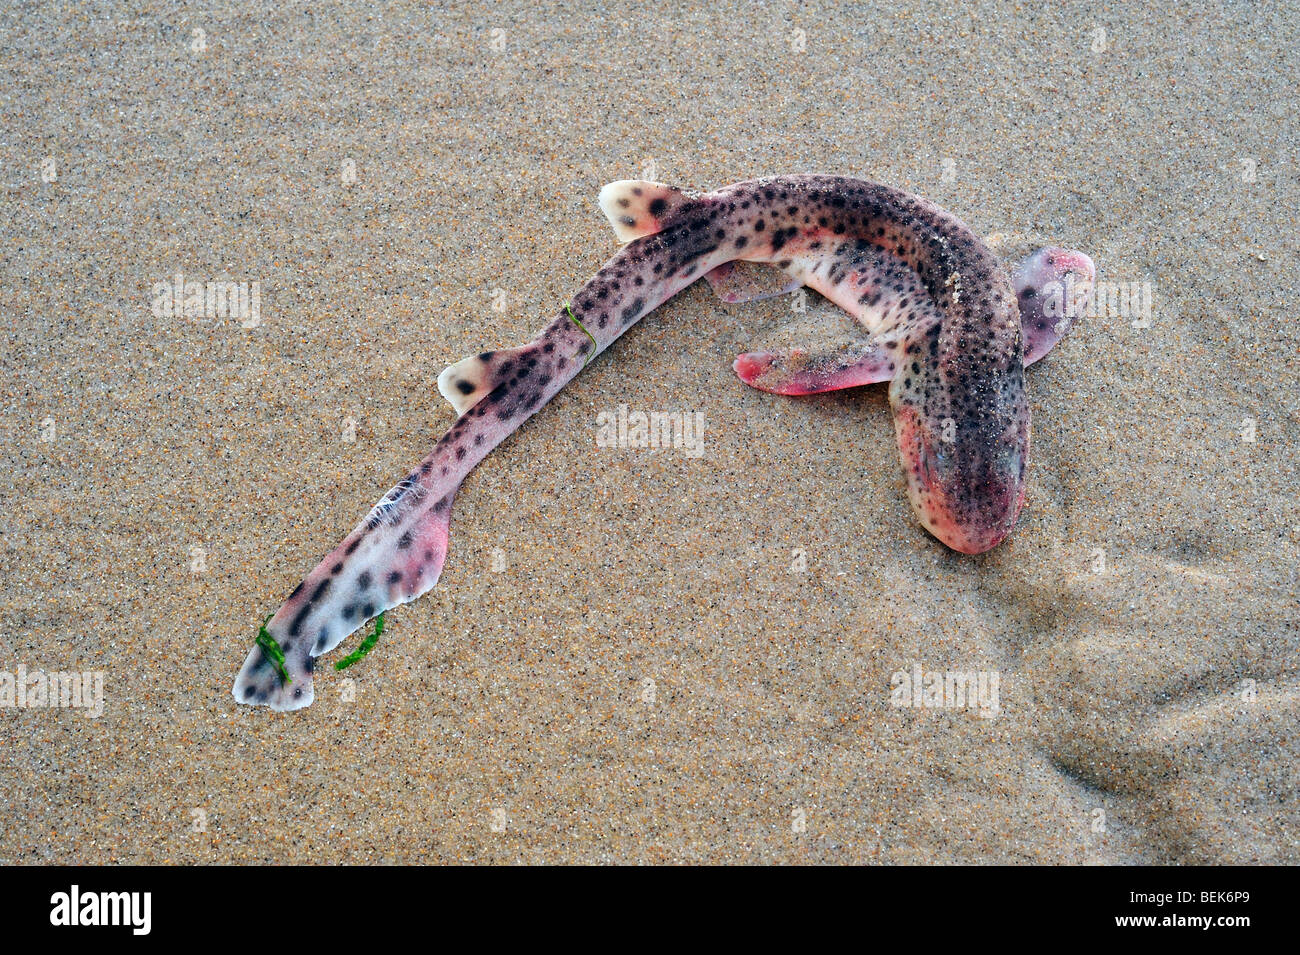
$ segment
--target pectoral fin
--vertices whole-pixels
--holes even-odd
[[[1095,265],[1086,254],[1057,247],[1048,247],[1039,250],[1022,262],[1015,270],[1013,283],[1020,309],[1024,347],[1024,364],[1028,365],[1040,359],[1069,333],[1077,316],[1082,315],[1091,296],[1095,279]]]
[[[743,382],[764,391],[786,395],[801,395],[825,392],[891,380],[895,370],[894,340],[878,341],[857,342],[815,350],[797,348],[784,351],[751,352],[739,355],[732,367]]]

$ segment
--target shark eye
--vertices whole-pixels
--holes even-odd
[[[952,462],[953,458],[950,447],[947,443],[940,441],[933,450],[933,454],[935,469],[940,475],[946,475],[951,469]]]
[[[927,431],[923,444],[922,458],[922,476],[928,488],[938,485],[941,489],[950,481],[954,462],[954,450],[952,444],[942,441],[937,433]]]

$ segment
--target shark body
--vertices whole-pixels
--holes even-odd
[[[733,365],[742,381],[779,394],[806,394],[887,381],[911,503],[922,525],[951,548],[968,553],[986,552],[1009,534],[1023,502],[1030,424],[1023,365],[1041,357],[1069,330],[1049,307],[1055,283],[1091,284],[1095,269],[1086,254],[1045,248],[1025,262],[1012,279],[992,251],[957,218],[923,198],[886,186],[847,177],[802,175],[745,181],[697,196],[653,181],[620,181],[601,190],[600,204],[624,246],[528,344],[478,353],[450,366],[438,378],[439,389],[460,415],[424,460],[378,502],[362,522],[303,580],[265,626],[284,656],[283,675],[256,644],[233,685],[237,701],[291,711],[311,704],[313,663],[377,613],[416,599],[435,585],[446,557],[452,503],[465,475],[635,322],[703,276],[726,301],[752,301],[807,285],[847,311],[864,330],[861,340],[835,347],[744,354]]]

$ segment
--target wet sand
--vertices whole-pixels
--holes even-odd
[[[1295,298],[1296,22],[1280,5],[973,5],[891,3],[797,5],[504,5],[490,13],[356,5],[338,13],[251,6],[24,7],[0,18],[5,217],[0,670],[101,672],[103,716],[73,707],[0,708],[0,862],[880,862],[1163,863],[1299,861],[1295,768],[1300,749],[1297,327],[1285,308]],[[389,614],[383,640],[348,676],[319,666],[313,707],[285,716],[234,704],[229,688],[261,621],[454,420],[433,384],[442,367],[476,350],[525,342],[618,246],[594,200],[605,181],[645,177],[695,189],[791,171],[851,174],[921,192],[1011,249],[1053,242],[1089,252],[1111,289],[1149,282],[1151,314],[1094,314],[1028,375],[1035,424],[1028,503],[1012,539],[978,559],[952,553],[917,527],[906,499],[884,387],[790,400],[747,389],[729,369],[734,355],[780,339],[789,322],[832,328],[830,303],[723,305],[700,283],[642,321],[471,475],[459,493],[443,580],[429,596]],[[704,453],[597,446],[597,416],[628,409],[704,414]],[[997,712],[893,705],[891,680],[916,668],[997,675]],[[260,320],[157,314],[157,289],[174,277],[258,283]]]

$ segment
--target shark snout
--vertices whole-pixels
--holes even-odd
[[[1013,530],[1024,501],[1027,431],[1014,430],[946,441],[942,431],[931,430],[915,413],[907,409],[898,420],[900,446],[908,476],[910,501],[919,523],[949,548],[965,554],[981,554],[999,545]]]
[[[967,477],[958,478],[961,483],[929,485],[926,496],[919,500],[914,498],[914,506],[919,520],[935,537],[952,549],[965,554],[980,554],[988,551],[1004,541],[1014,527],[1023,503],[1024,485],[1011,474],[996,474],[979,481],[970,481]]]

